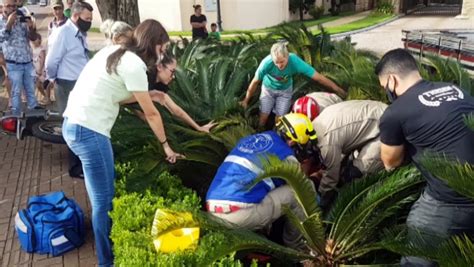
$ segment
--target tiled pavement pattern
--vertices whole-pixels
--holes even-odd
[[[93,242],[93,234],[91,230],[90,217],[91,211],[83,180],[70,178],[67,171],[67,151],[65,145],[51,144],[29,136],[25,140],[17,141],[15,137],[0,135],[0,259],[1,267],[20,266],[47,266],[51,267],[62,266],[66,267],[83,266],[96,266],[96,260]],[[14,219],[18,210],[24,208],[29,197],[34,195],[63,190],[68,197],[76,200],[83,210],[86,216],[86,241],[83,246],[58,257],[50,257],[46,255],[30,254],[23,252],[20,248],[14,226]],[[0,110],[5,110],[8,100],[0,92]]]

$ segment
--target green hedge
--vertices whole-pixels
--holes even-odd
[[[164,208],[179,211],[197,212],[200,208],[200,200],[194,191],[183,186],[179,177],[164,172],[156,177],[142,177],[150,182],[144,193],[132,192],[127,192],[124,186],[125,179],[139,174],[130,164],[116,166],[119,177],[117,184],[117,196],[113,202],[113,210],[110,214],[113,222],[111,236],[114,245],[115,265],[120,266],[203,266],[202,262],[207,262],[209,253],[214,249],[225,245],[228,240],[224,233],[201,230],[201,237],[197,249],[168,254],[157,253],[154,247],[151,231],[154,216],[157,208]],[[214,262],[212,266],[243,266],[239,261],[235,261],[233,254]]]

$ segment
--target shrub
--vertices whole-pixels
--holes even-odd
[[[394,6],[391,0],[379,0],[377,3],[377,9],[376,9],[378,13],[385,14],[393,14],[394,10]]]
[[[124,189],[125,183],[121,182],[127,179],[123,177],[119,181],[120,195],[113,200],[114,207],[110,215],[113,221],[111,237],[114,244],[115,264],[119,266],[218,266],[243,266],[241,262],[234,260],[234,253],[216,260],[212,260],[211,265],[209,256],[217,249],[224,248],[228,242],[228,236],[218,231],[208,231],[200,238],[199,245],[195,250],[185,250],[180,252],[167,254],[157,253],[154,247],[151,232],[155,212],[158,208],[179,211],[189,211],[196,214],[200,208],[199,201],[196,193],[182,185],[179,178],[165,172],[160,175],[149,180],[149,186],[144,193],[133,192],[129,193]],[[118,175],[132,175],[137,171],[128,164],[117,166]],[[251,266],[257,266],[254,261]]]
[[[316,20],[320,18],[324,13],[325,10],[323,6],[313,6],[308,12],[311,17]]]

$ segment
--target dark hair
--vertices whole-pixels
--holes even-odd
[[[40,41],[42,40],[42,36],[37,32],[35,32],[31,34],[30,41],[34,41],[33,42],[39,39]]]
[[[71,8],[71,13],[78,14],[76,13],[80,13],[85,9],[86,9],[91,12],[93,12],[93,8],[89,3],[81,1],[75,1]]]
[[[163,45],[169,41],[169,35],[160,22],[152,19],[147,19],[138,25],[134,30],[132,40],[126,44],[122,44],[122,46],[108,57],[106,67],[108,73],[116,72],[117,65],[118,65],[122,56],[128,51],[134,52],[136,54],[144,61],[149,69],[153,67],[157,61],[156,48],[157,45]]]
[[[211,27],[217,27],[217,24],[215,23],[211,23]]]
[[[377,76],[382,76],[388,74],[396,74],[402,76],[409,74],[415,71],[418,72],[418,66],[414,57],[407,51],[403,49],[399,48],[400,49],[395,49],[388,52],[384,55],[375,68],[375,72]]]
[[[201,8],[201,5],[197,4],[199,5],[193,5],[193,7],[195,11],[200,8]]]
[[[174,63],[172,62],[176,61],[176,57],[170,53],[166,52],[163,56],[160,62],[158,63],[164,66],[169,66],[167,65]]]

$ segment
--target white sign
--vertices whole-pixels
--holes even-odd
[[[205,0],[205,11],[208,12],[213,12],[217,11],[217,0]]]

